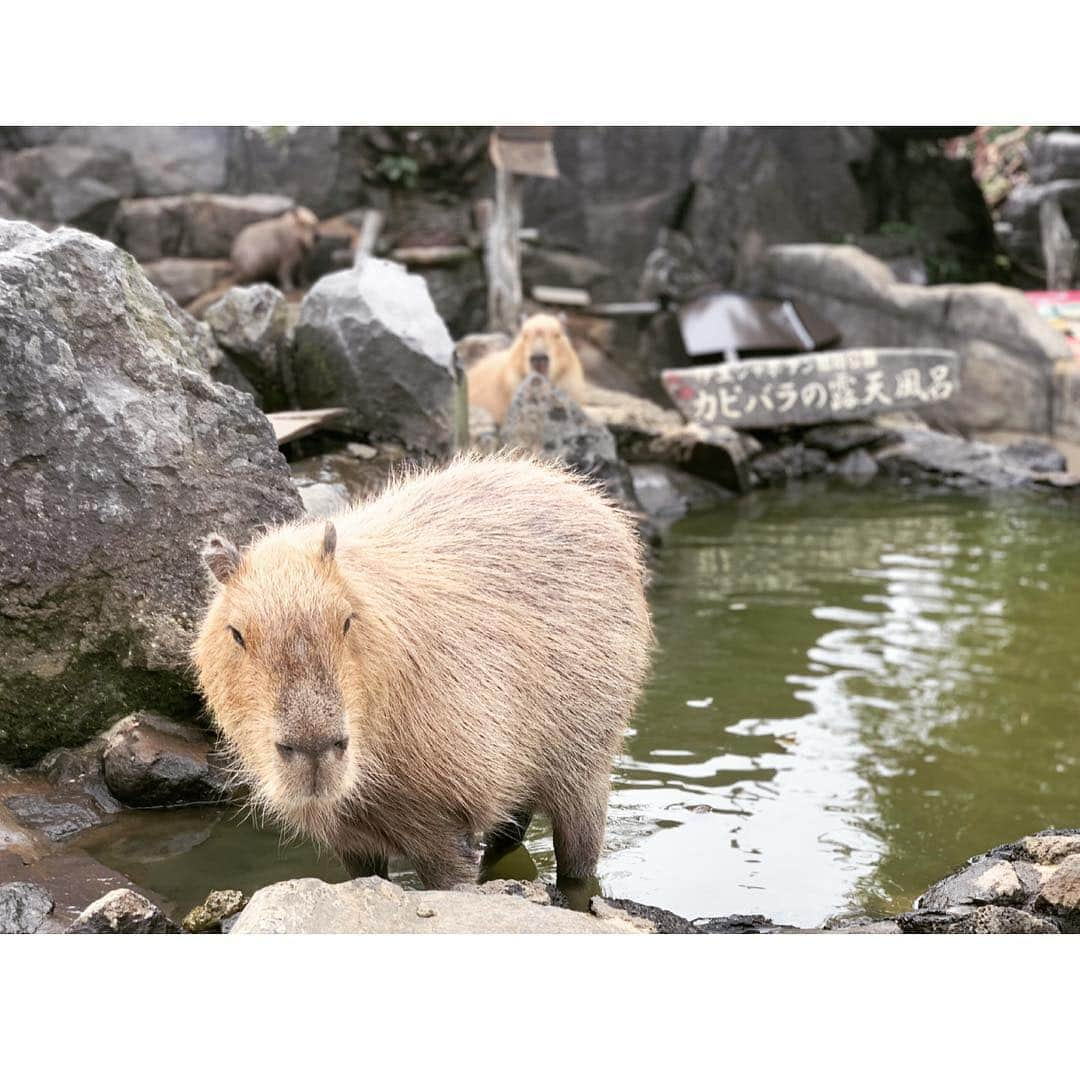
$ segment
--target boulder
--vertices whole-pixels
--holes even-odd
[[[0,644],[7,660],[0,674],[0,759],[28,763],[56,746],[82,743],[120,716],[145,706],[182,714],[196,708],[188,660],[189,641],[206,596],[206,577],[197,553],[205,534],[216,529],[242,543],[259,524],[295,517],[301,506],[269,424],[249,398],[214,382],[204,373],[209,362],[170,305],[129,256],[103,240],[66,228],[49,235],[30,225],[0,223],[0,434],[0,503],[7,524],[0,539]]]
[[[1070,929],[1080,931],[1080,855],[1067,855],[1058,865],[1056,869],[1043,883],[1034,904],[1035,911],[1054,916]]]
[[[9,212],[18,217],[44,222],[70,224],[96,232],[104,232],[109,226],[122,199],[134,194],[136,182],[131,160],[127,154],[114,150],[75,146],[56,145],[35,147],[0,154],[0,181],[9,203]]]
[[[871,222],[852,168],[870,160],[874,147],[874,135],[869,128],[835,127],[711,127],[704,130],[692,164],[693,193],[682,228],[704,260],[711,278],[729,284],[744,243],[754,233],[767,244],[826,240],[863,232]]]
[[[364,151],[363,128],[305,125],[297,127],[237,127],[229,129],[226,190],[239,193],[270,191],[285,193],[323,218],[366,203],[362,170]],[[211,190],[196,187],[190,190]]]
[[[170,257],[228,260],[234,240],[243,228],[255,222],[279,216],[296,205],[290,197],[273,194],[232,195],[199,193],[187,195],[123,200],[117,211],[109,237],[136,257],[141,262],[151,262]]]
[[[524,225],[538,228],[541,247],[588,256],[607,271],[607,276],[596,275],[591,284],[595,299],[625,299],[635,293],[644,262],[662,227],[674,225],[691,189],[691,168],[703,131],[695,127],[563,127],[555,129],[554,144],[560,175],[558,179],[526,178],[523,191]]]
[[[764,254],[761,286],[784,297],[805,301],[842,330],[842,347],[924,347],[953,349],[961,356],[960,391],[949,400],[923,408],[922,413],[936,425],[974,431],[993,428],[1037,432],[1050,431],[1052,384],[1055,363],[1069,355],[1068,341],[1039,316],[1021,292],[993,284],[921,286],[901,285],[885,265],[853,246],[808,244],[774,246]]]
[[[1068,464],[1065,455],[1051,444],[1038,439],[1026,438],[1006,446],[1002,451],[1002,456],[1007,462],[1034,472],[1056,473],[1067,471]]]
[[[0,885],[0,935],[17,934],[34,934],[45,926],[54,909],[54,901],[49,892],[41,886],[32,882],[18,881]]]
[[[137,807],[155,807],[217,802],[230,797],[231,787],[228,775],[213,758],[210,745],[202,731],[190,725],[177,723],[151,712],[139,712],[120,720],[106,735],[102,757],[104,778],[112,795],[126,805]]]
[[[647,463],[629,465],[636,500],[649,516],[667,525],[692,512],[702,512],[714,509],[733,497],[730,491],[710,481],[660,463]]]
[[[901,441],[887,447],[877,454],[877,462],[884,472],[890,475],[933,480],[960,487],[1020,488],[1031,484],[1036,477],[1026,466],[1007,456],[1002,447],[927,430],[905,430]]]
[[[135,194],[148,196],[178,194],[195,191],[212,192],[224,189],[233,128],[196,126],[101,126],[36,127],[25,129],[29,141],[34,144],[45,143],[68,147],[84,147],[124,154],[130,157],[136,178]]]
[[[755,484],[766,486],[781,486],[791,481],[824,474],[831,471],[829,457],[825,451],[798,443],[794,443],[766,451],[754,457],[751,463],[751,471]]]
[[[143,269],[147,277],[160,289],[181,305],[186,305],[213,288],[230,276],[233,271],[232,264],[226,259],[165,258],[153,262],[145,263]]]
[[[219,345],[256,389],[266,410],[271,411],[289,408],[293,401],[291,361],[291,335],[293,318],[290,307],[284,295],[272,285],[262,283],[232,288],[206,310],[204,318]]]
[[[707,429],[688,423],[674,410],[661,407],[649,400],[625,393],[591,387],[585,408],[588,418],[607,427],[615,437],[619,457],[630,463],[659,463],[680,469],[721,485],[732,492],[744,493],[750,489],[750,477],[743,440],[731,429],[718,426]]]
[[[334,885],[312,878],[285,881],[257,891],[231,926],[230,934],[285,933],[534,934],[643,933],[629,921],[604,919],[516,896],[459,890],[411,892],[381,878],[362,878]]]
[[[584,409],[542,375],[533,372],[518,387],[500,432],[503,446],[526,449],[541,458],[559,460],[575,471],[598,482],[613,500],[633,512],[640,513],[629,469],[619,456],[614,436],[604,425],[590,418]]]
[[[1011,861],[986,855],[975,861],[971,865],[939,882],[926,891],[916,902],[917,909],[928,911],[947,911],[988,904],[1009,905],[1022,903],[1025,897],[1025,889]]]
[[[145,897],[131,889],[115,889],[88,906],[72,923],[65,932],[69,934],[150,934],[177,933],[177,928],[158,907]]]
[[[408,449],[438,456],[450,452],[453,442],[457,379],[452,339],[435,309],[423,279],[386,260],[369,258],[359,267],[322,277],[304,298],[294,336],[294,372],[298,402],[305,408],[343,406],[349,411],[329,424],[339,431],[378,441],[396,441]]]

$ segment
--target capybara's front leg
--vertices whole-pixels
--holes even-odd
[[[480,848],[465,834],[449,834],[442,836],[430,836],[422,851],[414,852],[412,858],[415,869],[426,889],[450,889],[461,884],[475,883],[478,877],[481,855]]]

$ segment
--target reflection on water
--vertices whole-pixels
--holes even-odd
[[[652,597],[660,645],[655,675],[618,766],[600,875],[604,890],[692,916],[752,911],[807,926],[843,911],[876,913],[905,909],[922,889],[979,850],[1041,827],[1080,823],[1076,722],[1080,669],[1073,663],[1074,597],[1080,597],[1080,561],[1072,554],[1078,512],[1025,497],[980,498],[891,487],[856,492],[818,489],[759,495],[676,525],[663,552]],[[186,907],[212,887],[251,888],[286,877],[312,873],[336,881],[344,875],[332,859],[239,824],[231,810],[157,814],[159,837],[100,838],[99,856]],[[537,821],[528,834],[529,861],[520,851],[498,867],[499,873],[554,878],[554,858],[547,826]]]

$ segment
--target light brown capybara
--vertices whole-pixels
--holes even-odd
[[[318,234],[318,217],[305,207],[296,207],[277,217],[247,225],[236,237],[232,246],[230,258],[236,271],[237,280],[242,283],[273,279],[277,281],[282,291],[289,292],[296,287],[296,272],[305,254],[313,247]]]
[[[202,690],[255,802],[290,829],[326,843],[354,873],[385,873],[389,856],[406,855],[427,887],[444,888],[476,879],[482,836],[494,844],[519,841],[534,809],[550,816],[560,877],[582,879],[594,873],[604,834],[611,768],[649,667],[652,636],[640,544],[631,520],[586,482],[554,465],[503,455],[458,458],[446,468],[399,477],[382,493],[328,520],[302,522],[269,531],[242,553],[220,535],[209,538],[203,555],[218,585],[192,652]]]
[[[548,314],[536,314],[526,320],[514,342],[507,349],[485,356],[468,369],[467,378],[469,403],[484,408],[500,426],[504,421],[515,392],[528,375],[535,371],[544,376],[580,404],[584,398],[586,385],[583,367],[559,319]]]

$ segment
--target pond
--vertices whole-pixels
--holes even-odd
[[[660,645],[653,678],[617,767],[600,878],[604,893],[661,906],[688,916],[761,912],[777,921],[812,927],[833,914],[883,914],[906,910],[922,890],[978,852],[1043,827],[1080,824],[1080,667],[1074,659],[1080,564],[1073,547],[1080,531],[1078,510],[1027,496],[977,496],[886,484],[861,490],[807,486],[751,496],[674,525],[662,550],[651,595]],[[181,914],[213,888],[253,889],[276,879],[311,874],[338,881],[346,875],[332,858],[304,844],[283,845],[273,830],[259,831],[231,807],[131,814],[85,842],[99,858],[170,899]],[[554,879],[554,855],[545,822],[534,822],[526,846],[499,865],[500,875]],[[403,866],[394,876],[414,883]]]

